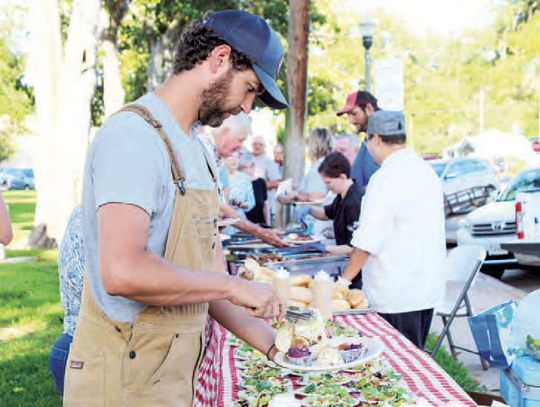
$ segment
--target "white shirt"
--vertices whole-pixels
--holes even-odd
[[[351,245],[371,253],[363,268],[363,289],[372,309],[382,313],[396,313],[416,311],[432,308],[443,298],[445,279],[443,270],[446,253],[445,248],[445,229],[442,185],[432,168],[410,149],[406,148],[390,155],[383,162],[380,169],[374,174],[368,184],[365,196],[362,203],[358,229],[354,232]]]

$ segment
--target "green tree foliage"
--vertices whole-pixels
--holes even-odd
[[[478,134],[480,111],[479,96],[481,89],[484,94],[484,129],[498,128],[504,131],[519,129],[527,136],[537,135],[540,88],[540,24],[539,2],[534,0],[509,1],[501,7],[497,20],[492,26],[465,31],[458,36],[442,37],[431,34],[422,39],[413,36],[401,20],[382,9],[374,11],[378,22],[372,49],[373,58],[400,58],[404,63],[405,110],[411,142],[419,152],[442,152],[447,146],[460,141],[464,136]],[[353,10],[345,10],[342,2],[327,0],[314,0],[327,19],[324,25],[312,27],[309,66],[309,127],[322,126],[331,128],[335,131],[352,130],[344,118],[336,118],[335,111],[343,105],[346,96],[351,90],[364,88],[364,52],[357,26],[364,17]]]
[[[24,69],[24,64],[22,58],[11,50],[6,40],[0,37],[0,161],[7,159],[13,152],[13,147],[11,143],[13,135],[22,133],[24,129],[23,123],[26,116],[31,111],[32,105],[32,101],[31,94],[22,82],[22,78]]]

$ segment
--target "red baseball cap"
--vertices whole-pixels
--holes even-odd
[[[370,93],[366,91],[354,91],[348,95],[345,105],[342,109],[337,112],[337,117],[347,113],[351,112],[355,106],[364,106],[370,103],[375,109],[377,106],[377,99]]]

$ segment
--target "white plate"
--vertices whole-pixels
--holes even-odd
[[[297,241],[299,240],[290,239],[286,236],[284,239],[285,241],[289,243],[298,245],[315,243],[320,242],[322,239],[322,237],[314,236],[309,240],[305,240]]]
[[[239,219],[235,218],[230,218],[226,219],[222,219],[217,221],[217,226],[220,227],[225,227],[233,224],[239,221]]]
[[[278,352],[273,361],[280,366],[291,370],[313,372],[335,371],[352,368],[353,367],[373,359],[381,354],[384,349],[384,345],[379,337],[375,337],[373,338],[359,338],[357,342],[362,343],[367,349],[363,356],[354,361],[347,363],[342,363],[341,365],[329,366],[300,366],[290,363],[284,353]]]
[[[290,204],[294,205],[301,206],[305,205],[316,206],[324,205],[325,201],[323,198],[322,200],[314,201],[300,202],[302,201],[294,201]]]

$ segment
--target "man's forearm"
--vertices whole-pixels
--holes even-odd
[[[267,188],[268,190],[272,189],[276,189],[282,181],[283,180],[279,179],[277,180],[267,181]]]
[[[109,267],[109,272],[102,274],[105,287],[110,294],[123,296],[150,305],[175,305],[208,302],[219,299],[230,299],[237,283],[235,279],[225,273],[195,271],[180,267],[171,263],[154,253],[146,251],[139,255],[123,256],[119,253],[119,257],[126,260],[115,260],[114,265],[101,264],[101,268]],[[120,269],[131,271],[128,273],[120,272]]]
[[[364,265],[370,253],[366,251],[357,248],[353,248],[353,251],[342,275],[342,277],[350,281],[352,281],[358,274]]]
[[[258,229],[257,225],[244,218],[237,213],[230,205],[226,204],[220,204],[220,210],[221,214],[231,218],[238,219],[238,220],[234,225],[234,227],[245,232],[256,234]]]
[[[274,343],[275,337],[275,332],[270,324],[260,319],[251,317],[244,308],[239,307],[226,301],[218,300],[210,303],[209,313],[213,318],[231,332],[264,354],[265,354],[270,347]]]

